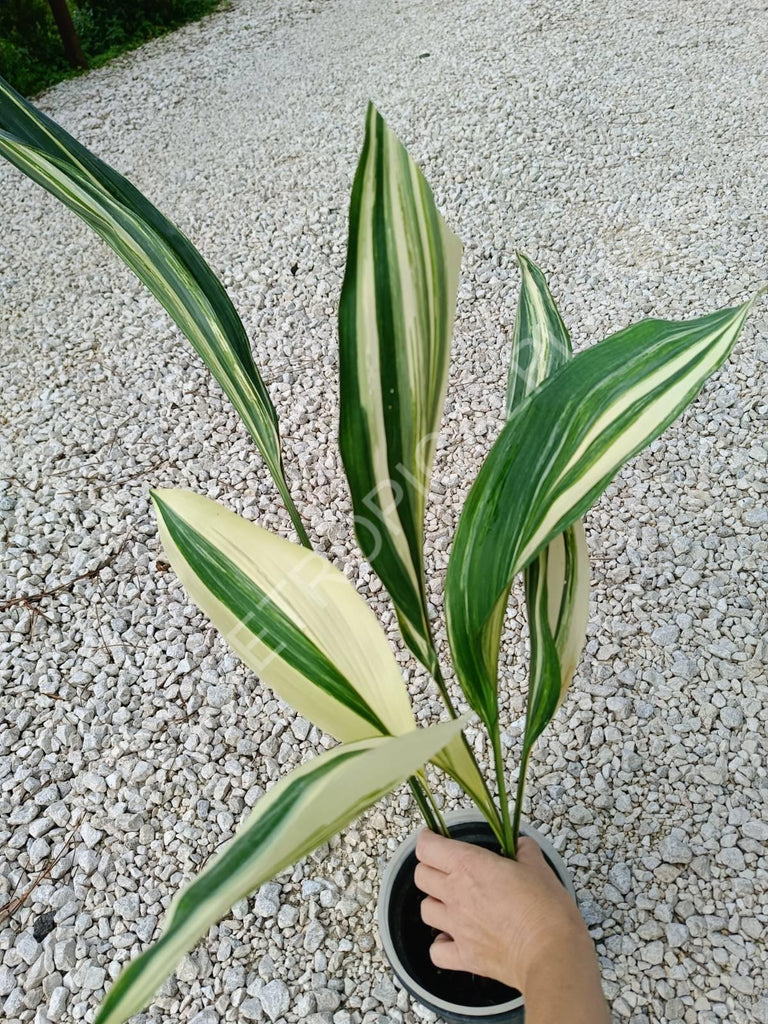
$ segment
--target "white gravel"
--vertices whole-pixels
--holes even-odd
[[[758,4],[486,0],[401,2],[236,0],[228,9],[45,94],[40,105],[134,181],[189,234],[221,275],[242,314],[280,414],[292,486],[321,546],[340,561],[391,626],[392,614],[350,540],[350,509],[336,448],[335,315],[345,252],[346,208],[367,98],[372,97],[424,166],[447,216],[466,244],[450,395],[427,531],[434,606],[440,611],[447,551],[464,494],[500,423],[517,284],[513,252],[520,247],[545,267],[579,348],[646,314],[686,317],[746,298],[766,276],[766,7]],[[80,222],[8,166],[0,166],[2,326],[0,444],[0,601],[56,587],[110,557],[104,570],[30,609],[17,605],[0,614],[0,905],[25,891],[71,836],[70,849],[0,929],[0,1018],[19,1024],[91,1020],[110,977],[153,937],[172,893],[226,838],[269,781],[327,742],[245,673],[186,599],[163,560],[148,502],[148,486],[192,486],[283,532],[289,525],[244,428],[156,303]],[[688,414],[618,479],[588,518],[595,590],[588,652],[567,703],[532,764],[530,815],[562,851],[576,879],[616,1018],[638,1024],[768,1023],[768,826],[766,630],[768,328],[762,303],[732,358]],[[377,944],[373,920],[380,866],[417,819],[407,793],[399,793],[325,848],[237,907],[181,965],[141,1021],[207,1024],[235,1021],[383,1024],[434,1019],[396,988]],[[520,721],[525,657],[513,617],[504,652],[506,722]],[[428,716],[439,708],[421,673],[407,668],[418,712]],[[506,731],[511,767],[519,752],[519,723]]]

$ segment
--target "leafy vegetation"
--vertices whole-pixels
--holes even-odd
[[[69,11],[89,67],[101,66],[121,53],[206,14],[217,8],[222,0],[72,0],[68,0]],[[4,0],[0,5],[0,74],[24,95],[33,96],[56,83],[81,72],[69,64],[48,0]]]

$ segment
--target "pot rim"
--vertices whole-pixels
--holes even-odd
[[[404,966],[398,955],[391,938],[388,917],[389,896],[395,877],[403,862],[415,848],[418,836],[423,829],[419,829],[406,837],[391,857],[382,875],[377,910],[377,921],[383,948],[399,981],[408,978],[407,989],[419,1000],[434,1009],[462,1014],[468,1017],[486,1018],[510,1012],[523,1006],[523,995],[518,996],[503,1003],[477,1007],[454,1003],[431,993],[416,981]],[[562,859],[548,838],[530,825],[521,823],[520,833],[535,839],[566,889],[575,901],[575,891],[571,877]],[[468,823],[487,824],[485,817],[476,810],[460,810],[447,813],[444,817],[447,825],[455,825]]]

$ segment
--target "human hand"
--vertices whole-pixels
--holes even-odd
[[[567,962],[596,974],[597,964],[590,936],[573,900],[545,860],[537,843],[526,836],[519,840],[516,861],[479,847],[446,838],[424,829],[416,844],[417,865],[414,877],[417,887],[427,894],[421,905],[422,920],[440,932],[430,950],[431,959],[437,967],[470,972],[495,979],[526,993],[529,987],[538,983],[542,964]]]

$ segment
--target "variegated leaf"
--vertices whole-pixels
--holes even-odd
[[[544,725],[563,701],[585,643],[589,600],[589,566],[583,522],[580,518],[541,551],[524,573],[531,641],[530,679],[523,760],[543,727],[537,725],[544,713]],[[521,253],[517,253],[522,279],[512,348],[507,399],[508,417],[517,405],[572,356],[571,339],[541,269]],[[551,645],[552,651],[542,652],[535,648],[542,643]],[[546,588],[547,601],[538,600],[542,588]],[[535,616],[547,615],[547,624],[536,621]]]
[[[276,413],[254,361],[244,327],[221,283],[191,242],[127,180],[88,151],[58,125],[28,102],[0,78],[0,154],[80,216],[121,258],[157,298],[200,355],[239,413],[260,451],[288,509],[302,543],[309,544],[303,524],[291,498],[283,472]]]
[[[340,447],[353,501],[356,532],[361,548],[390,593],[405,643],[436,679],[450,709],[450,702],[437,659],[428,618],[423,561],[424,518],[436,441],[444,404],[461,253],[460,241],[446,228],[424,176],[372,104],[368,106],[364,145],[354,182],[350,208],[348,257],[339,310],[340,368]],[[459,782],[485,812],[494,828],[499,828],[498,814],[466,741],[460,736],[442,752],[437,763]]]
[[[572,350],[570,335],[562,319],[540,268],[523,254],[518,252],[517,257],[522,277],[512,343],[506,403],[508,415],[553,372],[571,358]]]
[[[392,598],[405,642],[417,657],[437,678],[439,672],[428,619],[423,566],[424,517],[436,440],[444,403],[461,253],[460,241],[447,229],[421,172],[371,103],[368,108],[364,146],[354,182],[350,209],[348,257],[339,310],[340,368],[340,447],[353,501],[356,532],[362,550],[382,580]]]
[[[210,619],[240,658],[285,700],[316,725],[342,741],[351,741],[382,734],[400,734],[416,727],[402,675],[378,620],[344,575],[321,556],[284,539],[232,513],[213,501],[188,491],[160,490],[153,492],[161,537],[168,558],[190,597]]]
[[[465,718],[419,729],[394,738],[376,738],[339,746],[298,767],[262,796],[235,836],[187,887],[176,895],[167,914],[161,938],[124,968],[102,1003],[95,1024],[120,1024],[143,1009],[182,957],[233,904],[332,837],[366,809],[413,773],[459,732]]]
[[[496,721],[496,682],[501,606],[513,577],[533,561],[540,551],[586,511],[626,462],[647,445],[693,401],[706,380],[730,354],[752,303],[686,322],[647,320],[621,331],[567,362],[514,409],[486,460],[464,506],[451,555],[446,584],[446,603],[449,639],[460,680],[473,708],[490,724]]]

